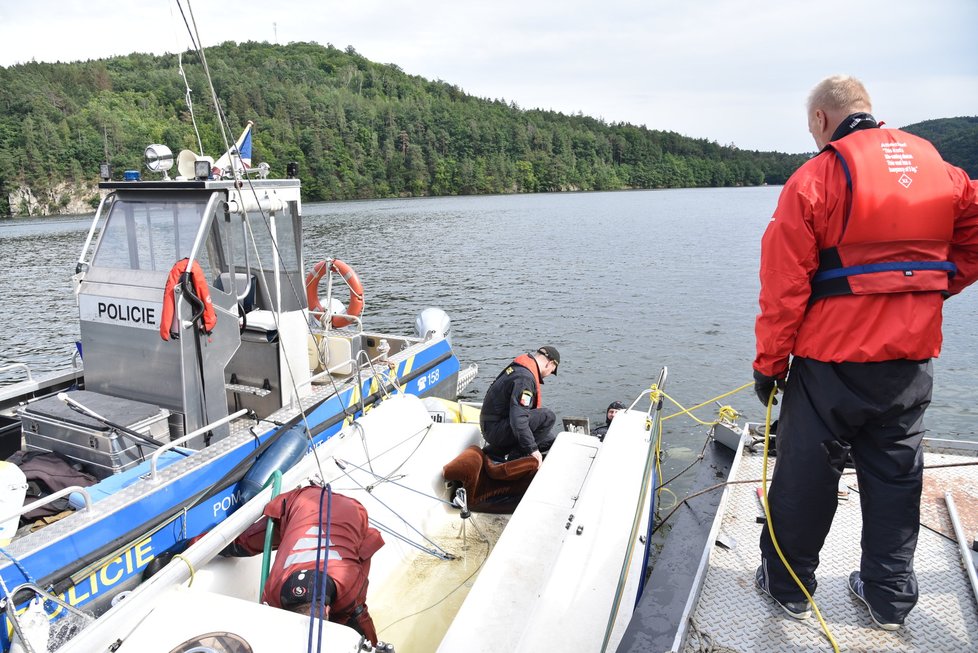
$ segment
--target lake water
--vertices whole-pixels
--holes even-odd
[[[615,398],[629,403],[668,365],[667,393],[688,407],[751,381],[754,317],[757,309],[759,240],[778,199],[779,187],[679,190],[441,198],[305,204],[305,265],[332,255],[354,266],[365,287],[367,329],[411,333],[416,314],[429,305],[442,307],[452,318],[452,339],[462,363],[477,362],[481,371],[465,396],[478,400],[500,369],[516,355],[548,343],[559,348],[562,358],[559,375],[546,380],[543,400],[561,416],[588,416],[593,424],[603,422],[604,408]],[[70,281],[91,218],[87,216],[0,220],[0,365],[26,361],[37,374],[67,365],[78,337],[77,314]],[[934,400],[926,419],[932,435],[977,440],[974,399],[978,378],[972,323],[978,312],[978,288],[946,302],[944,352],[937,362]],[[705,430],[684,417],[667,421],[666,441],[675,465],[701,447]],[[763,409],[749,389],[725,400],[754,421],[763,419]],[[706,407],[696,413],[709,420],[713,413]]]

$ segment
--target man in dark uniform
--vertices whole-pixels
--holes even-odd
[[[622,402],[618,401],[613,401],[608,407],[606,411],[606,423],[592,429],[590,435],[598,437],[602,442],[605,437],[617,412],[626,408]]]
[[[350,626],[376,645],[377,634],[365,603],[371,557],[385,544],[380,533],[369,525],[367,512],[358,501],[314,485],[295,489],[273,498],[264,509],[264,517],[250,527],[221,553],[226,556],[251,556],[262,552],[267,519],[275,521],[273,547],[278,549],[261,599],[266,604],[307,615],[323,615],[331,621]],[[326,599],[313,601],[317,595]],[[326,578],[321,577],[325,568]]]
[[[480,420],[481,430],[488,445],[483,449],[489,457],[514,459],[525,456],[532,456],[542,463],[542,453],[549,449],[555,437],[550,433],[557,417],[550,409],[542,407],[540,394],[544,378],[557,372],[560,361],[560,355],[556,348],[548,345],[518,357],[500,373],[487,390],[483,404]]]

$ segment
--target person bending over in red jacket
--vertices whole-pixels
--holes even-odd
[[[266,604],[306,615],[325,616],[331,621],[352,627],[373,644],[377,644],[377,634],[365,602],[366,598],[371,557],[385,544],[380,532],[369,525],[367,512],[358,501],[317,486],[307,486],[284,493],[272,499],[264,508],[264,517],[241,534],[222,554],[230,556],[251,556],[262,552],[267,520],[275,522],[273,545],[278,551],[265,586],[262,601]],[[325,603],[314,598],[325,595]],[[325,582],[321,577],[324,570],[326,574]]]

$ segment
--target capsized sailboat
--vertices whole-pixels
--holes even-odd
[[[310,483],[329,483],[331,490],[357,499],[368,511],[371,524],[382,531],[386,544],[372,557],[367,602],[381,641],[373,646],[350,627],[320,621],[258,603],[262,558],[224,558],[217,554],[257,519],[277,489],[266,488],[100,617],[79,625],[77,634],[58,651],[188,651],[210,637],[213,650],[270,651],[440,651],[614,650],[631,615],[643,576],[654,475],[655,434],[660,420],[657,401],[619,413],[603,442],[585,433],[561,432],[512,516],[471,512],[447,489],[442,468],[466,448],[482,442],[477,424],[435,422],[421,400],[408,394],[388,398],[306,456],[282,477],[282,491]]]

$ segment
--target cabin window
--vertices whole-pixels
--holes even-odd
[[[135,201],[120,199],[114,203],[105,225],[93,263],[97,267],[166,272],[179,260],[189,256],[202,221],[205,204],[199,201]],[[208,277],[212,277],[220,262],[212,260],[216,253],[212,244],[208,241],[198,254],[198,260]]]

